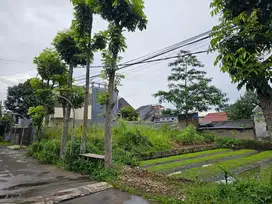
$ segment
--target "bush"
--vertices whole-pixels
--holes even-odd
[[[173,139],[178,142],[180,142],[185,145],[196,144],[202,143],[203,142],[205,138],[197,132],[195,126],[191,125],[189,125],[189,126],[182,130],[180,134],[175,135]]]
[[[272,142],[267,141],[249,140],[242,140],[230,138],[218,138],[217,137],[216,142],[219,148],[225,148],[242,149],[247,149],[264,150],[272,150]]]
[[[29,154],[36,158],[37,159],[42,163],[47,164],[55,164],[59,162],[60,147],[60,143],[59,140],[53,139],[55,140],[43,140],[39,143],[35,142],[29,147]]]

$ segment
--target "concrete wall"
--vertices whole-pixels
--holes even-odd
[[[259,113],[254,113],[254,124],[255,128],[256,136],[258,139],[264,139],[268,137],[267,132],[267,128],[264,116],[262,112],[257,112]]]
[[[218,137],[228,137],[236,139],[248,140],[252,140],[256,139],[254,132],[254,131],[253,127],[252,129],[243,129],[239,130],[235,129],[217,129],[201,130],[202,132],[206,132],[215,134]]]

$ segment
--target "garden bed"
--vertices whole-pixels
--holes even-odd
[[[205,181],[214,181],[222,179],[223,173],[224,175],[224,170],[232,173],[235,174],[242,173],[240,172],[246,171],[252,168],[254,168],[262,163],[268,162],[272,160],[272,151],[265,151],[250,156],[244,157],[237,159],[232,159],[220,162],[214,163],[212,165],[204,167],[198,167],[185,170],[179,173],[174,175],[175,177],[182,178],[193,179],[191,180],[199,179]]]
[[[222,152],[217,154],[213,154],[208,156],[181,161],[167,163],[165,164],[161,164],[153,166],[147,168],[147,170],[159,172],[169,173],[173,173],[179,171],[191,168],[198,167],[203,165],[212,163],[226,160],[250,155],[256,153],[256,151],[254,150],[240,150],[236,151]]]

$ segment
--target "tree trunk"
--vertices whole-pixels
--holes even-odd
[[[60,156],[63,160],[65,156],[67,151],[67,145],[69,129],[70,114],[71,110],[70,104],[67,101],[66,104],[66,108],[64,108],[65,111],[64,118],[63,133],[62,131],[61,143]],[[73,70],[73,66],[70,62],[69,68],[68,85],[68,89],[71,90],[72,88],[72,84]],[[68,100],[71,101],[71,92],[67,92],[69,93],[67,97]]]
[[[88,45],[87,56],[86,75],[85,95],[84,101],[84,105],[83,124],[83,133],[81,139],[81,143],[80,152],[82,153],[86,153],[87,134],[88,122],[88,117],[89,99],[90,101],[89,95],[90,77],[90,69],[91,51],[91,46],[90,41]],[[89,35],[90,40],[91,40],[92,30],[93,17],[91,17],[90,23],[91,27]]]
[[[258,97],[260,101],[260,105],[262,109],[267,126],[267,130],[271,140],[272,140],[272,97],[268,95],[258,94]]]
[[[111,133],[112,125],[112,111],[114,104],[113,98],[114,94],[113,95],[114,89],[114,84],[115,74],[115,70],[113,70],[109,77],[108,88],[108,94],[109,98],[107,104],[106,103],[105,120],[105,137],[104,135],[105,143],[104,142],[105,157],[104,164],[105,168],[110,168],[112,165],[112,131]]]
[[[186,112],[185,117],[186,127],[188,127],[188,112]]]

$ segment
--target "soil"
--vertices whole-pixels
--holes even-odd
[[[131,191],[139,195],[144,195],[148,194],[151,199],[153,194],[153,198],[158,196],[163,196],[178,200],[185,200],[184,192],[181,186],[182,184],[186,184],[191,183],[191,181],[183,179],[171,178],[167,176],[153,173],[147,171],[139,168],[135,168],[125,167],[122,171],[120,175],[118,180],[115,185],[117,187],[127,191]]]

